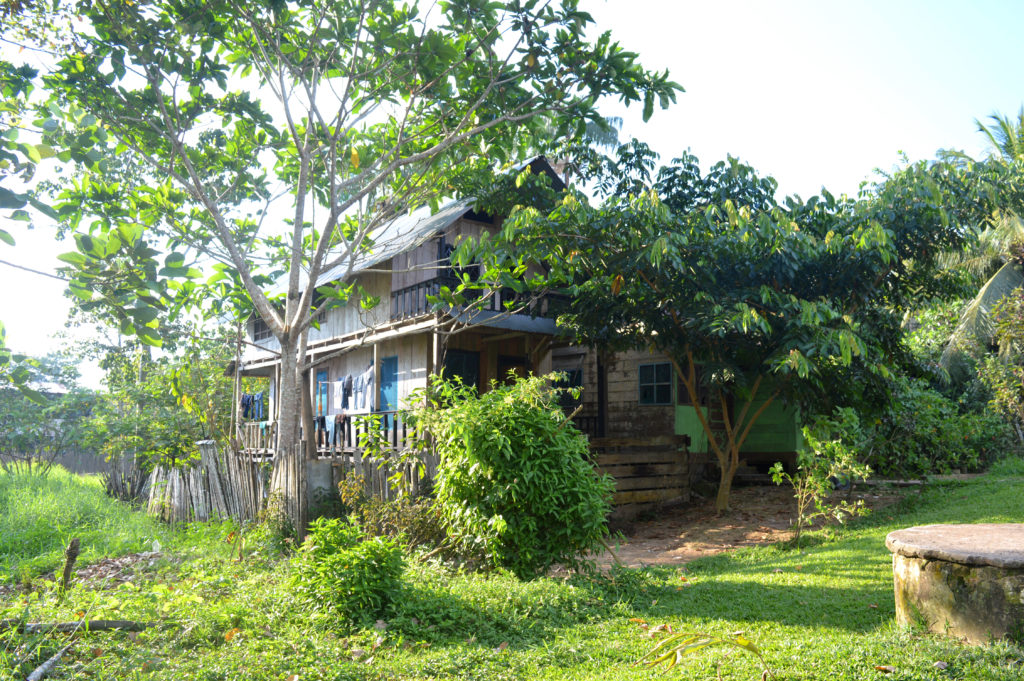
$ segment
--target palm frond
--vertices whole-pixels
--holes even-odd
[[[1008,161],[1024,160],[1024,106],[1022,106],[1015,121],[1007,115],[994,113],[989,116],[990,123],[986,124],[976,120],[978,131],[985,135],[998,156]]]
[[[1024,286],[1024,273],[1019,265],[1013,262],[1007,262],[983,285],[976,296],[964,309],[957,327],[954,331],[940,359],[940,365],[952,373],[958,361],[962,360],[963,349],[972,341],[985,346],[990,345],[993,339],[993,326],[990,312],[997,303],[1012,292]]]

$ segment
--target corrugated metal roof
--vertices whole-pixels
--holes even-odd
[[[445,229],[472,209],[471,199],[462,199],[447,204],[432,214],[429,206],[424,206],[410,214],[401,216],[381,226],[370,235],[373,245],[370,249],[357,254],[352,272],[359,272],[381,263],[401,253],[411,251]],[[343,263],[327,271],[320,276],[320,282],[325,283],[335,280],[343,276],[347,270],[347,263]]]
[[[437,213],[432,214],[429,206],[424,206],[413,212],[394,219],[374,230],[370,236],[373,246],[357,254],[352,272],[356,273],[370,268],[392,258],[397,255],[414,249],[442,231],[472,209],[472,199],[461,199],[442,206]],[[321,273],[317,285],[321,286],[344,277],[348,269],[348,261],[342,263]],[[272,289],[271,295],[284,294],[287,290],[287,277],[283,277]],[[300,289],[305,289],[307,277],[304,272]]]

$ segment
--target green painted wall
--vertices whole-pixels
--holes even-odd
[[[783,404],[779,401],[774,401],[757,420],[740,451],[774,453],[795,452],[802,444],[802,436],[795,408]],[[676,406],[675,431],[677,435],[689,435],[691,439],[690,452],[706,452],[708,448],[706,435],[698,418],[694,406]],[[751,410],[756,411],[764,401],[752,405]],[[706,416],[708,409],[702,408]]]

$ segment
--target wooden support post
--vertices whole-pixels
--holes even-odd
[[[381,411],[380,387],[381,388],[380,382],[381,376],[379,351],[380,353],[379,343],[373,343],[373,374],[374,378],[373,387],[373,392],[370,397],[371,401],[371,411]]]

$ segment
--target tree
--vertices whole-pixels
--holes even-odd
[[[97,401],[97,394],[76,385],[78,374],[74,365],[64,358],[48,356],[34,361],[28,371],[27,383],[32,386],[31,394],[8,387],[0,388],[0,423],[4,424],[0,432],[0,469],[9,472],[14,471],[33,472],[44,476],[55,460],[65,454],[81,448],[86,438],[86,423]]]
[[[958,257],[953,258],[953,266],[962,267],[985,278],[973,298],[962,310],[959,325],[953,333],[941,358],[942,365],[953,373],[964,361],[964,348],[972,341],[988,347],[997,336],[991,313],[994,307],[1002,300],[1020,290],[1024,283],[1024,222],[1016,210],[1001,210],[986,217],[979,225],[979,237],[976,244]],[[978,129],[991,143],[990,161],[1018,167],[1024,162],[1024,106],[1015,119],[997,113],[991,114],[989,125],[976,120]]]
[[[196,337],[194,328],[182,328],[169,339],[174,345],[158,357],[151,356],[149,347],[132,338],[116,345],[95,344],[86,353],[99,360],[106,374],[106,388],[87,423],[88,438],[96,450],[110,460],[127,459],[148,474],[155,466],[174,467],[190,463],[198,457],[196,441],[212,439],[227,443],[232,403],[232,379],[224,374],[224,368],[233,357],[233,348],[226,332],[219,337]]]
[[[64,258],[77,272],[70,289],[86,303],[115,307],[123,331],[158,344],[160,317],[205,298],[212,307],[262,318],[280,344],[282,359],[278,467],[297,455],[303,371],[307,370],[304,342],[318,292],[333,305],[354,304],[360,293],[349,281],[355,261],[372,248],[374,228],[412,208],[455,193],[466,176],[514,159],[532,143],[531,131],[543,121],[555,120],[558,137],[581,132],[588,121],[600,120],[594,106],[603,95],[643,103],[645,117],[674,100],[678,87],[664,74],[647,72],[606,33],[589,43],[580,36],[592,19],[571,0],[456,0],[438,3],[430,13],[396,0],[339,0],[183,3],[107,1],[77,5],[90,30],[77,32],[73,49],[46,80],[55,106],[68,113],[51,137],[84,170],[65,194],[61,213],[74,233],[79,251]],[[215,264],[212,278],[193,267],[197,258]],[[284,281],[284,295],[269,294],[270,283]],[[341,274],[322,287],[321,275],[329,270]]]
[[[611,198],[595,208],[580,194],[569,195],[547,215],[535,209],[521,209],[504,229],[509,241],[491,251],[496,261],[544,260],[548,274],[533,285],[563,287],[574,302],[558,322],[580,341],[612,350],[650,346],[668,355],[692,403],[699,405],[702,386],[721,409],[725,419],[719,428],[696,410],[722,471],[716,507],[725,511],[742,444],[763,411],[777,398],[825,409],[884,397],[885,379],[905,355],[897,310],[940,286],[934,275],[937,253],[962,243],[973,220],[993,209],[991,183],[1005,178],[989,167],[914,164],[884,179],[865,200],[839,199],[826,193],[805,202],[793,198],[778,206],[772,197],[775,185],[736,161],[718,165],[704,176],[691,156],[660,170],[653,188],[641,190],[654,164],[648,149],[636,144],[612,165],[628,171],[606,179]],[[1019,187],[1011,198],[1020,201]],[[561,235],[553,245],[550,234]]]
[[[28,99],[36,84],[37,71],[25,65],[18,66],[0,59],[0,182],[0,207],[9,221],[29,221],[30,215],[26,208],[30,206],[51,215],[55,214],[48,206],[34,197],[30,190],[37,163],[52,152],[49,147],[24,141],[22,133],[26,126],[25,121],[30,112]],[[26,355],[14,352],[6,346],[6,329],[0,321],[0,390],[9,384],[37,404],[44,404],[43,396],[29,387],[28,382],[38,367],[34,359]],[[7,229],[0,228],[0,241],[9,247],[15,244],[14,238]]]

